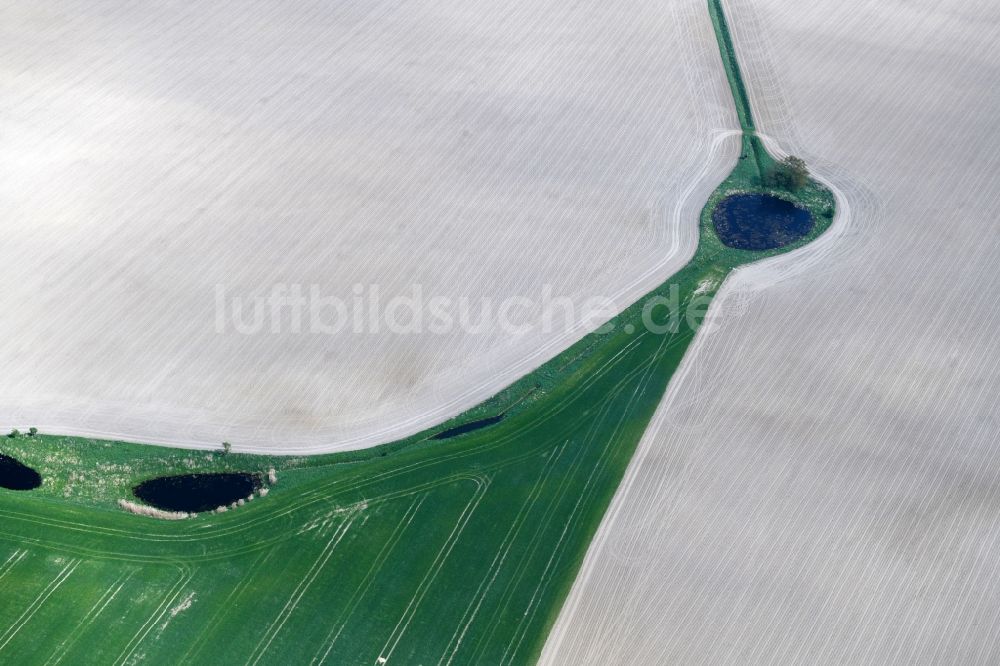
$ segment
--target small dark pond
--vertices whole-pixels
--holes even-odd
[[[446,439],[470,432],[499,423],[504,418],[503,414],[495,416],[486,418],[470,422],[445,430],[434,435],[431,439],[438,440]]]
[[[133,488],[134,495],[146,503],[161,510],[184,512],[202,512],[211,510],[249,496],[262,485],[260,474],[250,473],[203,473],[183,475],[159,477],[142,482]]]
[[[715,230],[725,245],[742,250],[763,250],[779,248],[801,239],[811,231],[814,223],[811,213],[789,201],[766,194],[738,194],[727,197],[718,203],[712,215]]]
[[[29,490],[37,488],[41,485],[42,479],[38,472],[22,463],[14,458],[0,454],[0,488],[15,490]]]

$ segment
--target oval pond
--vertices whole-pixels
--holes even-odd
[[[143,482],[133,488],[134,495],[145,503],[162,510],[182,512],[202,512],[211,510],[248,497],[261,486],[261,478],[259,474],[251,473],[203,473],[161,477],[154,478]]]
[[[718,235],[725,245],[738,249],[758,251],[783,247],[804,237],[813,229],[814,220],[810,212],[784,199],[766,194],[739,194],[728,196],[718,203],[712,214],[713,224]]]

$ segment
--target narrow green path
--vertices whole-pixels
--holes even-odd
[[[745,178],[752,178],[759,187],[775,164],[773,157],[769,154],[758,136],[747,89],[738,61],[732,38],[721,0],[708,0],[708,6],[719,46],[723,64],[743,135],[740,160],[750,163],[756,168],[753,172],[746,170]]]
[[[823,232],[832,217],[832,195],[814,182],[794,197],[817,217],[813,233],[792,246],[767,252],[746,252],[723,246],[710,225],[712,206],[727,193],[760,187],[761,164],[743,156],[702,213],[699,248],[689,265],[595,332],[478,407],[426,432],[363,452],[310,457],[225,456],[133,444],[49,436],[3,440],[0,449],[38,469],[46,480],[38,491],[0,495],[0,661],[23,664],[89,663],[334,664],[523,664],[535,661],[602,517],[711,300],[734,267],[801,246]],[[273,467],[279,479],[268,494],[234,510],[171,523],[130,515],[115,507],[136,481],[166,473],[233,469],[265,471]],[[750,151],[758,145],[721,5],[709,4]],[[444,440],[431,439],[437,432],[502,413],[498,424]]]
[[[742,130],[747,134],[754,134],[756,129],[746,88],[738,62],[728,24],[726,20],[721,0],[709,0],[708,5],[714,28],[719,45],[723,64],[730,87]]]

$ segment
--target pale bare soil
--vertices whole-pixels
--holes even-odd
[[[567,346],[586,331],[584,322],[512,337],[496,329],[419,335],[290,333],[216,333],[216,284],[242,297],[267,296],[275,283],[318,285],[324,295],[351,299],[353,285],[378,285],[384,303],[419,284],[427,297],[539,297],[545,285],[577,302],[603,295],[623,306],[684,265],[696,243],[693,210],[728,168],[718,118],[728,92],[714,70],[704,25],[697,25],[699,53],[691,54],[690,2],[666,9],[662,2],[447,1],[146,3],[13,1],[0,7],[0,266],[0,412],[6,425],[204,447],[228,440],[238,449],[301,452],[363,447],[416,431],[470,407]]]
[[[1000,183],[1000,49],[1000,5],[982,1],[931,2],[730,0],[726,5],[761,129],[817,166],[848,198],[834,229],[816,245],[741,272],[723,290],[747,297],[745,312],[730,311],[719,319],[717,332],[697,339],[627,475],[546,648],[543,664],[997,663],[1000,658],[1000,559],[1000,425],[996,386],[1000,386],[997,345],[1000,241],[997,218]]]

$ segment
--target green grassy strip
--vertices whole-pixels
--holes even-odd
[[[591,336],[587,354],[568,368],[560,357],[546,369],[563,379],[494,429],[451,440],[411,446],[360,463],[330,468],[319,464],[325,456],[280,468],[279,483],[269,495],[233,512],[174,523],[153,521],[53,497],[52,488],[28,495],[0,494],[0,540],[5,548],[27,547],[36,555],[37,572],[16,579],[17,599],[31,599],[36,589],[52,577],[57,556],[107,563],[68,583],[56,616],[38,615],[36,629],[51,631],[67,617],[84,617],[105,592],[102,580],[119,578],[126,569],[139,568],[145,580],[161,569],[190,569],[197,601],[162,632],[136,639],[152,616],[159,627],[188,592],[165,584],[156,593],[172,602],[118,606],[107,616],[129,618],[106,631],[100,645],[83,642],[67,658],[96,654],[109,663],[132,648],[163,661],[207,630],[214,635],[196,646],[199,660],[244,664],[253,655],[280,655],[293,663],[307,663],[321,650],[334,663],[364,663],[380,655],[383,637],[399,636],[393,656],[400,663],[435,663],[450,649],[456,663],[525,663],[535,658],[636,446],[695,330],[687,328],[659,333],[641,329],[640,303],[618,316],[614,331]],[[98,446],[127,467],[146,457],[151,471],[163,456],[191,456],[190,452],[163,451],[124,444],[111,447],[79,441],[81,448]],[[28,462],[65,457],[79,447],[63,439],[42,437],[16,440]],[[674,279],[683,301],[708,278],[718,284],[719,273],[706,263],[690,266]],[[364,526],[330,547],[344,511],[359,506]],[[231,580],[254,579],[234,600]],[[262,553],[270,553],[274,567],[258,569]],[[93,471],[78,462],[70,467],[87,475]],[[377,559],[385,563],[373,573],[366,564]],[[660,309],[655,321],[666,325],[667,310]],[[403,617],[419,623],[407,629],[398,624]],[[234,465],[233,456],[215,458],[219,464]],[[402,529],[404,547],[390,545]],[[326,626],[327,617],[343,622],[343,627]],[[54,462],[51,471],[66,476]],[[136,597],[138,587],[121,598]],[[656,292],[669,299],[669,288]]]

